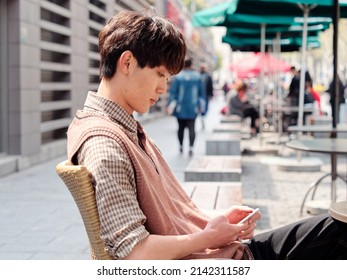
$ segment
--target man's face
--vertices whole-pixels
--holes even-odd
[[[293,76],[296,76],[298,73],[299,72],[295,69],[292,69],[291,72]]]
[[[135,111],[139,113],[144,113],[148,111],[150,107],[154,105],[159,99],[162,94],[166,93],[167,87],[167,81],[170,75],[166,68],[163,66],[152,68],[147,67],[141,68],[138,65],[136,60],[136,63],[132,64],[132,69],[130,70],[127,82],[128,82],[128,89],[126,93],[123,93],[122,97],[124,102],[123,104],[124,108],[127,112],[131,114]]]

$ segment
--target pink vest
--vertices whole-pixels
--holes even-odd
[[[68,158],[71,160],[77,152],[81,146],[89,137],[97,135],[103,135],[114,139],[128,156],[133,165],[136,182],[138,200],[141,208],[147,219],[145,225],[146,229],[152,234],[163,235],[182,235],[195,233],[201,231],[206,225],[209,218],[196,207],[175,177],[158,149],[149,137],[142,130],[142,134],[146,137],[139,137],[144,149],[142,149],[135,139],[131,139],[125,132],[121,126],[103,116],[89,112],[78,111],[68,130]],[[231,254],[228,246],[223,248],[214,250],[208,250],[188,256],[187,258],[230,258]]]

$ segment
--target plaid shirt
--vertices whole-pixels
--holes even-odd
[[[96,199],[100,216],[101,232],[101,237],[105,242],[106,250],[116,259],[120,259],[129,254],[136,244],[148,236],[149,232],[145,229],[144,225],[146,218],[139,205],[137,197],[137,191],[134,170],[131,161],[116,141],[106,136],[93,136],[86,141],[81,147],[77,156],[79,163],[85,165],[91,173],[96,192]],[[84,110],[89,110],[106,115],[112,120],[121,125],[129,138],[134,139],[138,144],[137,125],[136,120],[119,106],[113,102],[95,94],[90,92],[84,106]],[[243,259],[252,259],[252,254],[246,245]]]
[[[78,162],[86,166],[92,175],[96,193],[96,199],[100,216],[101,232],[101,237],[105,242],[106,249],[116,260],[124,257],[130,253],[134,246],[149,235],[144,226],[146,218],[139,206],[137,199],[135,176],[132,164],[128,157],[115,140],[105,136],[95,136],[88,139],[82,146],[78,153]],[[84,110],[92,110],[107,115],[116,122],[121,124],[125,128],[125,132],[131,137],[137,138],[137,124],[133,117],[126,112],[119,106],[113,102],[90,92],[85,104]]]

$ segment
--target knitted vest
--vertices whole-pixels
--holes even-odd
[[[116,141],[127,155],[133,165],[137,190],[137,196],[140,207],[146,217],[146,221],[145,226],[149,233],[160,235],[182,235],[195,233],[201,231],[206,225],[209,218],[199,210],[191,200],[173,174],[157,147],[138,124],[140,146],[135,139],[131,139],[120,125],[108,119],[104,116],[100,114],[90,112],[78,111],[68,130],[68,158],[72,160],[84,142],[90,137],[100,135],[109,137]],[[187,258],[230,258],[231,254],[227,246],[220,249],[208,250],[188,256]]]

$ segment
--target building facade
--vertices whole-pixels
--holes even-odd
[[[77,109],[82,107],[88,90],[97,90],[99,78],[98,32],[113,15],[122,10],[146,10],[151,6],[155,7],[156,13],[168,17],[182,28],[188,40],[190,54],[197,56],[197,61],[209,59],[213,55],[210,47],[202,46],[198,32],[190,26],[189,13],[179,0],[133,0],[0,0],[0,155],[0,176],[8,174],[51,159],[66,153],[66,134],[67,128]],[[160,106],[148,114],[159,113],[163,114],[162,105]]]

